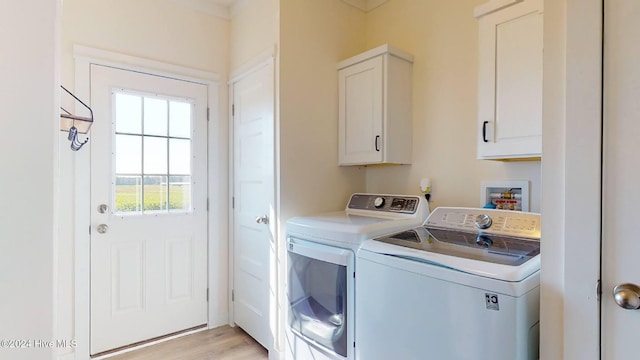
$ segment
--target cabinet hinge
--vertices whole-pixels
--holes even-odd
[[[210,108],[207,107],[207,121],[210,121]]]
[[[235,209],[235,197],[232,197],[232,209]]]
[[[232,302],[235,301],[235,296],[233,288],[231,291],[231,300]]]
[[[206,204],[206,210],[209,211],[210,209],[209,197],[208,199],[207,197]]]
[[[597,280],[596,290],[597,300],[598,301],[602,300],[601,299],[602,290],[601,287],[601,280]]]
[[[231,111],[232,109],[231,113],[232,111],[232,116],[235,116],[235,104],[232,104]]]
[[[209,299],[209,288],[207,288],[206,291],[206,300],[208,303]]]
[[[89,235],[91,235],[92,229],[90,224],[88,229]]]
[[[353,277],[355,280],[356,275],[355,270],[353,273]]]

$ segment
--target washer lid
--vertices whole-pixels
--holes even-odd
[[[508,281],[520,281],[539,269],[540,242],[535,240],[448,230],[420,227],[383,237],[364,243],[363,249],[378,253],[401,257],[445,267],[482,276]]]

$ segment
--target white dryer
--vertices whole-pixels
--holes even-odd
[[[365,240],[416,227],[423,224],[429,212],[427,202],[423,197],[402,195],[372,194],[352,194],[344,211],[292,218],[286,224],[288,259],[288,305],[287,358],[299,360],[311,359],[315,360],[328,359],[335,360],[354,359],[355,319],[355,252]]]
[[[459,208],[437,208],[428,217],[425,226],[364,242],[357,254],[358,269],[356,283],[356,358],[364,360],[402,359],[407,360],[438,359],[457,360],[529,360],[538,358],[539,316],[540,214],[498,210]]]

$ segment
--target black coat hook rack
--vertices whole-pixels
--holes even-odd
[[[85,117],[73,114],[62,107],[59,108],[63,111],[60,115],[61,121],[61,131],[69,132],[68,138],[71,142],[70,147],[73,151],[77,151],[88,142],[89,138],[87,138],[83,141],[78,140],[78,133],[87,134],[90,129],[93,122],[93,113],[92,109],[71,92],[61,85],[60,86],[66,93],[72,97],[82,105],[89,111],[90,115],[89,117]]]

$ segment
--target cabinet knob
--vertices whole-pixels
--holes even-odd
[[[640,289],[637,285],[633,284],[625,283],[627,284],[621,284],[616,286],[613,291],[614,299],[617,305],[624,309],[633,310],[640,309]]]

